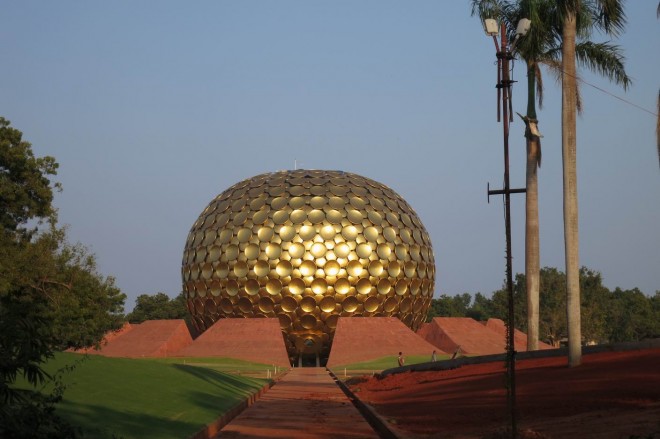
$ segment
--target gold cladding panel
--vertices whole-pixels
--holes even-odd
[[[296,170],[263,174],[238,183],[216,197],[204,210],[189,232],[182,264],[183,287],[194,323],[202,332],[220,318],[235,317],[277,317],[286,337],[290,356],[296,356],[298,341],[311,335],[322,343],[321,352],[327,355],[339,316],[396,316],[415,331],[420,326],[430,305],[434,287],[435,263],[429,236],[415,212],[402,198],[388,187],[362,176],[338,171]]]

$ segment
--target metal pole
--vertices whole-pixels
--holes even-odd
[[[505,24],[501,25],[501,44],[498,49],[496,37],[493,37],[497,49],[498,67],[498,122],[501,109],[503,126],[504,164],[504,190],[488,190],[488,195],[503,194],[505,202],[506,265],[508,313],[507,317],[506,346],[506,371],[507,393],[507,405],[511,429],[511,437],[515,439],[517,435],[517,420],[515,362],[514,327],[515,329],[513,283],[512,274],[511,228],[510,193],[524,193],[525,189],[510,189],[509,166],[509,124],[512,120],[509,110],[511,103],[511,86],[513,82],[510,78],[509,63],[513,57],[510,51],[507,39]]]
[[[509,114],[511,83],[509,76],[509,63],[510,55],[506,38],[506,29],[502,24],[502,41],[501,45],[503,53],[502,66],[502,79],[503,91],[502,95],[503,127],[504,163],[505,217],[506,241],[506,261],[508,299],[507,351],[508,395],[508,405],[511,424],[512,438],[516,438],[517,434],[515,370],[514,320],[514,304],[512,272],[511,229],[510,198],[509,157]]]

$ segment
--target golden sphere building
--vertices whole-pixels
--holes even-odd
[[[414,331],[424,320],[433,296],[435,272],[434,257],[429,235],[415,212],[407,202],[387,186],[359,175],[340,171],[292,170],[258,175],[235,184],[211,201],[191,228],[184,249],[182,268],[183,290],[196,327],[201,333],[222,318],[278,318],[290,358],[295,359],[306,355],[327,358],[339,317],[397,317]]]

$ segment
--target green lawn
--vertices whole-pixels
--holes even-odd
[[[169,357],[165,358],[151,359],[153,361],[170,364],[179,364],[196,366],[200,366],[223,372],[239,375],[244,375],[265,378],[274,374],[275,372],[280,373],[289,369],[279,366],[249,362],[237,359],[222,357],[207,357],[203,358],[197,357],[193,358],[175,357]]]
[[[351,371],[379,372],[391,368],[398,367],[397,356],[393,355],[380,358],[368,361],[336,366],[332,368],[335,373],[343,373],[344,369]],[[430,355],[410,355],[405,357],[406,361],[406,365],[428,362],[430,361]],[[451,355],[438,355],[437,358],[438,361],[449,359]]]
[[[221,367],[240,368],[244,370],[263,369],[267,366],[224,359],[134,359],[112,358],[93,355],[89,356],[67,353],[60,353],[47,363],[45,369],[52,373],[63,367],[77,362],[75,370],[63,374],[63,381],[66,385],[63,402],[58,405],[58,412],[72,423],[84,428],[87,437],[103,439],[115,437],[134,438],[186,438],[266,384],[267,380],[226,373],[215,369]],[[190,362],[209,366],[191,366]]]

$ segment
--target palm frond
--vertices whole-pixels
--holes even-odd
[[[592,9],[594,26],[608,35],[616,37],[620,35],[623,31],[627,20],[624,9],[624,5],[622,0],[597,0],[596,3]]]
[[[624,58],[619,47],[609,43],[595,43],[589,41],[577,43],[575,51],[577,62],[581,65],[605,77],[626,89],[630,86],[632,81],[625,71],[624,62]]]
[[[488,18],[499,20],[501,15],[503,0],[471,0],[471,16],[477,16],[482,21]]]
[[[583,113],[583,100],[582,100],[580,84],[581,84],[581,79],[579,74],[576,74],[575,88],[576,106],[577,113],[581,116]]]
[[[534,72],[536,80],[536,90],[537,98],[539,106],[539,110],[543,108],[544,89],[543,84],[543,79],[542,72],[538,63],[536,63],[534,67]]]

